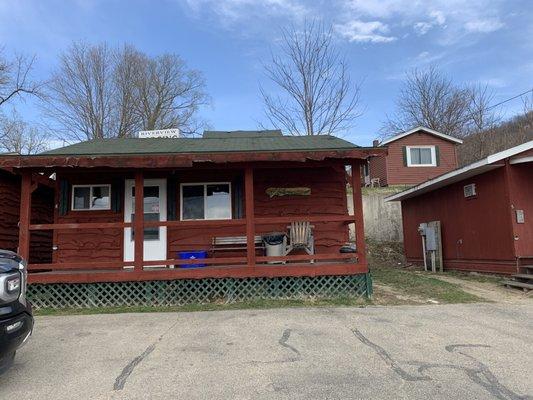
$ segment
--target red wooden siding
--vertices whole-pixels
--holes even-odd
[[[311,215],[316,214],[337,216],[347,215],[346,176],[343,165],[315,167],[302,167],[297,163],[283,168],[262,168],[254,169],[254,209],[256,218],[263,217],[281,217],[293,215]],[[54,253],[54,262],[113,261],[121,261],[123,257],[123,229],[93,229],[82,231],[56,231],[54,243],[58,248]],[[202,226],[185,228],[173,226],[167,227],[167,258],[175,258],[178,251],[191,250],[210,249],[213,236],[243,236],[247,233],[245,224],[237,226],[223,226],[206,228]],[[196,169],[178,170],[173,173],[167,172],[145,173],[145,179],[161,177],[176,179],[176,217],[180,219],[180,183],[205,182],[232,182],[234,209],[236,200],[235,195],[235,185],[242,185],[243,219],[245,215],[244,204],[244,168],[226,168],[216,169]],[[317,253],[336,252],[339,247],[348,240],[348,230],[345,222],[313,222]],[[71,184],[110,184],[118,177],[133,178],[133,174],[125,174],[120,172],[82,171],[71,172],[63,170],[58,172],[58,179],[66,179]],[[56,210],[56,223],[119,222],[124,222],[123,207],[121,212],[105,211],[70,211],[69,203],[69,213],[61,217]],[[290,196],[270,198],[266,193],[268,187],[295,187],[297,186],[311,187],[311,196]],[[287,230],[287,222],[257,225],[256,234]],[[241,256],[245,254],[244,250],[233,254]],[[232,253],[224,252],[222,256],[232,256]]]
[[[387,157],[383,156],[377,157],[371,157],[369,160],[369,165],[370,177],[371,179],[378,178],[380,179],[380,185],[385,187],[388,183],[387,176]]]
[[[340,166],[336,168],[296,168],[277,170],[256,171],[255,186],[255,211],[256,217],[264,217],[323,214],[328,215],[347,215],[346,178],[345,169]],[[323,223],[314,223],[315,244],[317,252],[334,251],[335,246],[339,246],[348,240],[348,231],[345,223],[339,222],[325,222]],[[287,196],[270,198],[266,193],[267,187],[298,187],[296,186],[310,187],[311,191],[311,196]],[[262,232],[277,231],[287,231],[287,224],[267,225],[263,226]]]
[[[513,226],[515,239],[514,242],[516,256],[525,257],[529,257],[533,256],[533,162],[518,164],[512,164],[508,166],[509,191],[511,204],[510,208],[511,218]],[[524,210],[525,223],[517,223],[516,214],[516,210]],[[525,157],[526,153],[519,155]]]
[[[505,168],[502,167],[413,198],[402,201],[402,207],[405,253],[408,260],[413,262],[422,260],[421,238],[417,230],[419,223],[437,220],[441,221],[444,265],[446,269],[457,269],[504,273],[511,273],[515,271],[515,259],[513,229],[511,221]],[[463,186],[475,182],[477,197],[468,199],[464,197]]]
[[[20,176],[9,173],[10,172],[0,170],[0,199],[1,203],[0,212],[0,248],[13,251],[17,251],[19,230],[18,225],[20,213],[20,204],[21,182]],[[49,223],[53,222],[53,193],[51,189],[39,186],[32,194],[32,207],[31,209],[32,223]],[[41,232],[33,232],[30,237],[30,262],[51,262],[52,246],[52,233],[48,231]]]
[[[0,214],[0,248],[9,250],[16,251],[18,244],[18,228],[20,197],[20,177],[11,174],[5,171],[0,171],[0,197],[1,201]]]
[[[456,144],[442,138],[419,131],[388,144],[388,155],[385,157],[373,157],[371,160],[371,177],[378,177],[389,185],[415,185],[443,174],[457,168]],[[431,145],[438,146],[439,150],[439,165],[432,167],[408,167],[404,165],[403,146],[416,146],[418,145]]]
[[[83,231],[54,231],[54,243],[58,249],[54,251],[53,262],[59,262],[108,261],[123,261],[123,229],[88,229]],[[58,171],[56,175],[58,182],[63,179],[69,181],[68,206],[68,211],[66,215],[60,215],[56,207],[55,212],[55,223],[77,223],[92,222],[96,223],[111,222],[124,222],[123,206],[120,212],[115,212],[108,210],[71,211],[71,203],[72,185],[81,184],[112,184],[115,179],[125,177],[123,173],[95,171],[74,172],[66,171]],[[59,190],[56,190],[56,202],[58,202]],[[134,178],[133,174],[127,174],[126,178]]]
[[[295,215],[327,214],[336,215],[346,215],[347,209],[345,190],[345,174],[342,168],[288,168],[286,169],[254,169],[254,205],[256,217],[277,217]],[[192,228],[186,230],[172,227],[168,229],[169,251],[169,257],[174,257],[176,251],[196,249],[207,249],[211,247],[212,238],[216,236],[242,236],[246,234],[244,226],[210,228],[209,231],[202,227]],[[346,225],[341,222],[328,222],[326,223],[315,223],[315,242],[318,252],[337,246],[347,241],[347,233]],[[243,172],[238,170],[214,171],[206,170],[202,171],[194,170],[177,174],[179,183],[193,182],[222,181],[231,181],[234,187],[236,182],[243,179]],[[269,198],[265,190],[270,187],[295,187],[297,186],[311,187],[311,196],[290,196]],[[286,231],[287,222],[283,224],[268,224],[258,226],[256,234],[260,234],[275,231]],[[179,216],[179,191],[178,193],[177,215]]]

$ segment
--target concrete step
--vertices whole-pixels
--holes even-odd
[[[529,290],[533,290],[533,284],[516,281],[510,280],[506,280],[502,282],[502,283],[507,286],[517,287]]]

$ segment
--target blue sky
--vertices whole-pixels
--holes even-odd
[[[361,100],[364,112],[346,138],[358,144],[367,145],[376,137],[386,114],[394,112],[394,102],[406,71],[416,67],[422,68],[434,62],[459,83],[487,83],[495,94],[494,102],[503,100],[533,87],[533,3],[529,0],[502,1],[476,0],[463,1],[453,0],[389,0],[375,1],[353,0],[312,1],[296,0],[158,0],[92,0],[60,1],[0,0],[0,43],[8,53],[21,52],[37,57],[35,76],[45,79],[56,66],[58,54],[76,39],[95,43],[105,41],[112,45],[129,43],[150,54],[173,52],[182,56],[190,66],[204,73],[213,104],[200,112],[212,127],[219,130],[256,129],[260,121],[265,121],[258,88],[260,84],[270,87],[262,71],[262,62],[267,61],[271,49],[279,40],[279,27],[289,24],[301,25],[306,19],[321,19],[334,26],[334,40],[349,62],[352,79],[362,81]],[[32,102],[15,105],[26,119],[41,122],[43,117],[39,108]],[[500,111],[505,117],[520,112],[522,102],[516,100],[505,105]]]

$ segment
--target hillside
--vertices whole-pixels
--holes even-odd
[[[484,158],[491,154],[507,149],[528,141],[533,140],[533,111],[530,111],[525,114],[515,117],[510,120],[504,122],[494,128],[487,130],[465,137],[463,145],[459,146],[458,151],[459,165],[463,166]]]

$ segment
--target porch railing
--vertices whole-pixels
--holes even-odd
[[[179,221],[144,221],[143,217],[131,222],[30,224],[31,194],[35,187],[30,173],[25,173],[22,178],[19,244],[19,253],[27,259],[29,255],[29,244],[30,232],[43,230],[64,231],[73,231],[99,229],[115,229],[134,228],[136,232],[134,239],[134,261],[65,262],[29,265],[29,272],[46,271],[38,274],[34,273],[30,274],[30,282],[46,283],[155,280],[190,278],[304,276],[327,275],[339,275],[367,272],[363,227],[360,175],[356,173],[352,174],[352,183],[355,215],[292,215],[273,217],[255,216],[253,204],[253,168],[245,168],[245,206],[246,218],[227,220]],[[151,261],[144,261],[144,227],[229,227],[242,228],[247,238],[246,256],[230,257],[217,257],[195,260],[170,259]],[[338,252],[270,257],[256,255],[254,238],[261,225],[284,224],[294,221],[355,223],[357,254],[343,254]],[[189,269],[183,268],[154,270],[143,267],[197,264],[207,264],[210,268],[199,268]],[[143,198],[144,182],[143,171],[137,171],[135,179],[138,197]],[[144,215],[144,203],[139,201],[135,203],[135,215]],[[358,171],[358,164],[353,164],[352,171]],[[287,264],[266,264],[270,262],[286,262]]]

